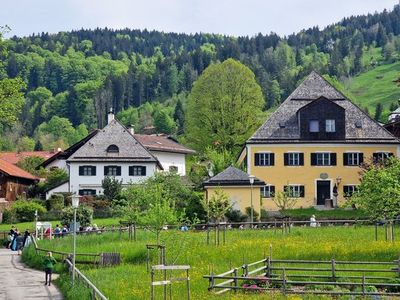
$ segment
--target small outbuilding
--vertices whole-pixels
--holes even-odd
[[[40,180],[38,178],[18,167],[4,160],[0,159],[0,200],[7,201],[12,201],[16,200],[17,196],[23,195],[26,193],[29,186],[34,184]]]
[[[210,199],[217,189],[222,189],[230,199],[234,210],[239,210],[243,213],[246,213],[246,208],[251,206],[252,201],[254,211],[260,214],[260,201],[261,199],[260,188],[266,184],[257,178],[253,177],[240,169],[231,166],[220,173],[206,181],[203,184],[206,199]]]

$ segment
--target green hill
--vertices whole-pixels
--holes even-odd
[[[381,65],[359,75],[351,79],[345,83],[346,89],[349,92],[356,103],[363,107],[367,107],[370,112],[374,112],[377,103],[382,103],[384,110],[386,116],[389,111],[389,108],[392,103],[397,103],[398,99],[400,99],[400,83],[394,81],[400,78],[400,62],[393,62],[395,63]]]

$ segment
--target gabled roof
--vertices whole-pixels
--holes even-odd
[[[0,160],[0,172],[2,172],[12,177],[20,178],[36,181],[40,179],[36,177],[22,169],[8,162],[1,159]]]
[[[135,138],[121,123],[114,119],[106,126],[100,130],[96,134],[80,147],[69,157],[67,161],[118,161],[151,162],[158,163],[158,160],[139,142]],[[107,152],[107,148],[111,145],[115,145],[119,148],[119,152]]]
[[[98,130],[93,130],[93,131],[89,133],[89,135],[84,138],[68,148],[64,151],[61,151],[57,153],[45,161],[40,165],[36,168],[45,167],[57,159],[62,159],[66,160],[67,159],[76,151],[82,146],[89,140],[98,133]]]
[[[305,141],[300,139],[300,133],[297,112],[302,108],[318,98],[323,97],[332,101],[339,106],[345,109],[345,140],[329,140],[329,143],[393,143],[398,144],[399,140],[381,126],[331,85],[321,76],[315,72],[312,72],[296,89],[277,109],[253,135],[246,143],[302,143],[306,142],[315,143],[323,143],[328,141],[318,140]]]
[[[48,159],[60,152],[61,151],[24,151],[22,152],[0,152],[0,159],[1,159],[15,165],[16,164],[20,161],[28,157],[32,157],[34,156],[43,158],[47,160]]]
[[[188,154],[193,154],[197,152],[184,146],[177,142],[176,140],[169,136],[163,135],[150,135],[134,134],[134,137],[144,146],[149,150],[165,152],[179,153]]]
[[[243,171],[231,166],[226,169],[220,173],[213,177],[203,183],[203,186],[230,186],[234,185],[243,186],[250,186],[249,175]],[[253,185],[256,186],[261,186],[266,184],[257,178],[255,178]]]

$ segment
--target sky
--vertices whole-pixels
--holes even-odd
[[[115,29],[122,28],[158,30],[166,32],[192,33],[199,32],[216,33],[237,36],[263,34],[275,32],[281,35],[287,35],[317,25],[321,28],[338,21],[347,16],[371,13],[385,9],[391,10],[398,0],[141,0],[54,0],[0,0],[0,25],[8,25],[12,31],[5,37],[14,35],[25,36],[34,33],[67,31],[84,28],[106,27]]]

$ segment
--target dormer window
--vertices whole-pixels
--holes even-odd
[[[335,126],[335,120],[333,119],[327,119],[326,122],[326,132],[334,132],[336,131]]]
[[[310,120],[309,123],[309,131],[312,132],[319,132],[319,121],[317,120]]]
[[[113,144],[113,145],[108,146],[107,151],[109,153],[119,153],[119,149],[118,146],[117,146]]]

